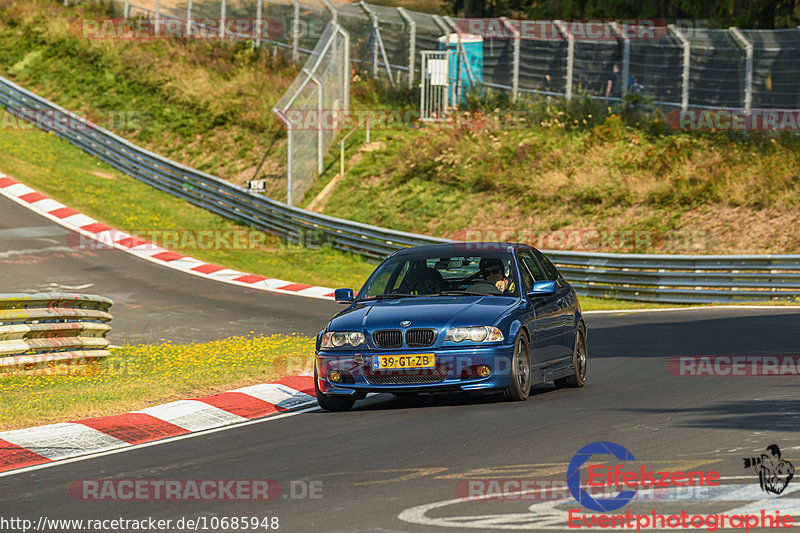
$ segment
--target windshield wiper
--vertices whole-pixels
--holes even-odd
[[[409,297],[416,297],[421,295],[410,294],[404,293],[394,293],[392,294],[379,294],[374,296],[366,297],[365,296],[364,300],[376,300],[391,299]]]
[[[486,296],[489,294],[475,292],[455,290],[449,290],[447,291],[443,291],[437,294],[437,296],[453,296],[460,295],[481,296]]]

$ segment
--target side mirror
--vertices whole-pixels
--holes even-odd
[[[336,303],[351,303],[354,301],[354,297],[353,290],[349,288],[340,288],[335,290],[334,296]]]
[[[527,297],[537,297],[551,295],[556,293],[556,281],[538,281],[540,282],[535,282],[531,291],[527,293]]]

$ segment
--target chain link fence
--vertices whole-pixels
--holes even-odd
[[[349,49],[350,35],[336,23],[331,22],[326,27],[300,73],[273,110],[287,126],[287,204],[294,205],[296,200],[301,200],[317,176],[323,172],[324,155],[331,147],[340,128],[339,121],[349,109]]]
[[[221,39],[249,39],[257,46],[268,46],[298,62],[309,56],[304,71],[278,106],[285,114],[292,106],[306,111],[320,106],[316,94],[323,94],[322,110],[345,103],[348,90],[328,74],[341,72],[346,79],[350,63],[392,84],[416,88],[422,79],[421,51],[453,49],[454,34],[480,38],[481,72],[476,73],[478,88],[507,90],[515,102],[521,93],[570,98],[579,93],[614,104],[631,91],[651,97],[654,105],[667,109],[727,109],[747,112],[760,109],[793,110],[800,107],[800,29],[774,30],[703,29],[691,24],[664,25],[662,21],[636,21],[632,24],[546,20],[516,21],[501,19],[459,19],[364,3],[334,3],[328,0],[139,0],[111,0],[124,16],[179,21],[218,32]],[[338,128],[321,131],[301,130],[284,117],[292,146],[288,162],[289,198],[299,201],[319,168],[320,147],[327,151]],[[317,65],[318,76],[309,75],[326,45],[330,57]],[[345,44],[343,34],[349,34],[349,63],[340,53]],[[467,58],[459,36],[457,52]],[[251,24],[235,24],[243,19]]]
[[[133,15],[207,19],[212,26],[220,20],[262,18],[273,28],[261,42],[286,51],[294,58],[311,53],[329,21],[335,21],[351,35],[351,60],[375,76],[387,78],[394,83],[414,88],[420,79],[420,51],[443,49],[447,34],[458,32],[477,34],[483,37],[483,86],[511,91],[514,98],[523,93],[570,97],[580,91],[602,99],[618,100],[636,84],[659,105],[684,108],[769,109],[795,109],[800,103],[800,29],[772,30],[705,29],[691,24],[665,25],[660,21],[637,21],[643,26],[619,25],[597,20],[588,30],[572,21],[517,21],[485,19],[456,19],[366,3],[332,3],[327,0],[282,1],[276,0],[149,0],[114,0],[115,5]],[[234,36],[235,30],[225,29],[225,36]],[[608,92],[608,81],[612,80],[612,91]]]

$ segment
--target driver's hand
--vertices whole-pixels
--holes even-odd
[[[502,280],[498,280],[495,284],[496,288],[502,292],[506,292],[505,291],[508,285],[507,281],[500,279]]]

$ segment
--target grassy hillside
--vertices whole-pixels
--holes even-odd
[[[539,247],[651,253],[800,253],[800,234],[792,229],[800,225],[800,146],[796,136],[770,137],[756,133],[746,136],[668,132],[656,118],[647,124],[631,125],[613,113],[590,124],[578,119],[566,120],[556,112],[533,128],[473,131],[462,129],[412,132],[392,131],[376,136],[381,149],[364,152],[326,203],[325,213],[390,227],[448,237],[499,235],[507,229],[513,237],[530,236]],[[609,235],[615,231],[636,235],[626,243],[618,237],[581,240],[587,234]]]
[[[270,153],[261,176],[270,178],[270,194],[279,199],[285,197],[282,166],[285,135],[273,116],[272,108],[296,75],[296,66],[285,64],[282,57],[256,52],[246,42],[230,46],[207,41],[179,42],[167,40],[133,42],[81,39],[81,18],[108,18],[109,14],[94,3],[84,3],[74,8],[65,8],[52,1],[13,2],[0,0],[0,73],[71,110],[79,112],[135,142],[176,160],[240,184],[252,178],[265,153]]]
[[[351,169],[322,206],[324,213],[395,228],[448,237],[499,238],[507,229],[506,238],[526,240],[540,247],[624,252],[705,253],[788,253],[800,251],[800,234],[792,230],[800,221],[800,153],[796,136],[704,134],[669,132],[659,116],[620,117],[620,110],[604,109],[577,99],[569,106],[554,100],[509,106],[502,98],[470,97],[471,108],[531,113],[526,126],[483,130],[394,128],[390,131],[374,131],[369,149],[357,150],[357,141],[347,153]],[[284,199],[285,136],[270,110],[296,74],[296,68],[265,52],[254,52],[247,44],[221,45],[210,42],[149,41],[143,42],[92,41],[76,38],[75,25],[82,17],[108,16],[92,2],[70,9],[46,0],[16,2],[0,0],[0,73],[69,108],[88,111],[90,118],[129,113],[135,120],[109,124],[128,139],[181,162],[240,184],[252,177],[261,160],[266,160],[260,176],[268,178],[268,195]],[[354,81],[354,107],[409,108],[409,94],[387,94],[366,80]],[[332,179],[338,167],[331,152],[326,171],[305,198],[306,204]]]

